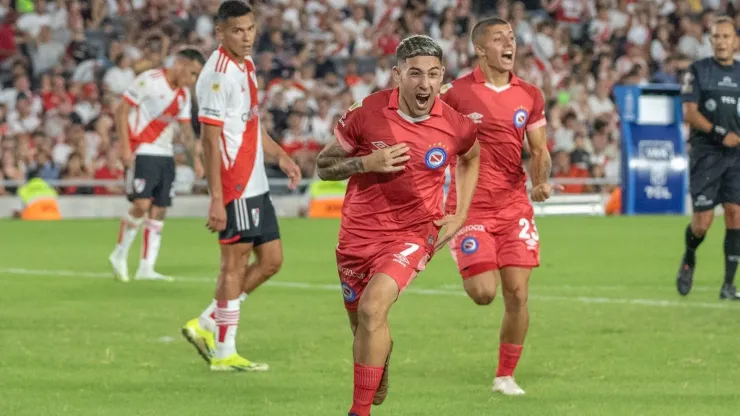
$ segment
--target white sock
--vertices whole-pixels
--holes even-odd
[[[217,328],[215,318],[215,313],[217,306],[217,301],[214,299],[209,305],[201,314],[198,319],[199,319],[199,323],[202,328],[210,332],[216,332]],[[240,303],[246,300],[249,294],[243,292],[238,299]]]
[[[217,302],[217,307],[215,313],[216,324],[217,328],[216,335],[216,358],[220,360],[236,353],[235,340],[239,321],[240,309],[240,303],[239,298],[227,301],[221,301]]]
[[[146,270],[153,271],[158,255],[161,243],[161,233],[163,226],[163,221],[149,219],[146,221],[143,236],[142,253],[139,268]]]
[[[134,218],[127,212],[122,218],[120,224],[118,242],[116,249],[120,256],[127,257],[130,248],[137,235],[138,230],[145,218],[146,217]]]
[[[202,328],[210,332],[216,332],[215,312],[217,305],[217,301],[214,299],[209,305],[202,313],[199,317],[199,323]]]

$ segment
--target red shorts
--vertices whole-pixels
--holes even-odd
[[[346,309],[350,311],[356,311],[363,292],[372,277],[379,273],[387,274],[396,282],[401,292],[407,287],[420,271],[424,269],[427,262],[431,257],[431,249],[424,240],[416,238],[407,238],[408,241],[358,244],[347,246],[338,245],[336,250],[337,266]]]
[[[535,225],[533,209],[529,206],[527,210],[522,210],[523,215],[506,219],[488,219],[482,220],[470,218],[451,241],[449,246],[462,278],[466,279],[487,271],[496,270],[506,267],[534,268],[539,266],[539,236]]]

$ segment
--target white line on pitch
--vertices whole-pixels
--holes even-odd
[[[591,303],[614,304],[625,304],[664,307],[680,307],[713,309],[732,308],[732,306],[726,302],[713,303],[650,299],[628,298],[589,297],[581,296],[557,296],[530,294],[529,298],[534,300],[547,301]],[[46,270],[0,267],[0,272],[9,274],[90,278],[112,278],[112,273],[59,270]],[[274,280],[265,283],[270,286],[314,290],[332,291],[336,292],[340,290],[339,284],[319,284]],[[462,290],[408,288],[405,293],[425,295],[445,295],[466,296]],[[175,277],[176,281],[207,283],[214,283],[216,278],[200,277]]]

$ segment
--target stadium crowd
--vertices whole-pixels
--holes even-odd
[[[308,178],[313,176],[316,155],[332,135],[333,126],[349,106],[376,90],[392,86],[391,73],[395,48],[404,35],[424,33],[439,41],[446,54],[446,77],[450,80],[470,72],[477,63],[468,35],[478,16],[495,14],[511,21],[518,39],[516,74],[542,88],[547,102],[548,134],[555,178],[619,178],[619,121],[610,92],[614,84],[674,83],[692,60],[711,55],[707,29],[719,9],[740,19],[736,0],[432,0],[252,0],[258,14],[259,37],[253,54],[259,73],[262,122],[296,160]],[[138,73],[167,64],[169,54],[184,44],[200,47],[207,56],[217,46],[213,17],[220,0],[0,0],[0,179],[22,182],[32,168],[46,179],[123,179],[124,172],[113,121],[113,110]],[[178,194],[204,191],[193,186],[197,176],[185,147],[179,143],[176,148]],[[120,186],[73,186],[60,189],[65,194],[123,194]],[[599,186],[566,185],[566,193],[606,191]],[[16,185],[0,187],[0,195],[14,192]],[[277,168],[267,170],[273,176],[283,175]],[[200,127],[193,116],[196,133]]]

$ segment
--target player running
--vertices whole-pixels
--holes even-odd
[[[293,190],[301,178],[300,169],[264,130],[259,117],[258,89],[255,66],[250,56],[256,35],[255,17],[250,6],[238,0],[230,0],[221,4],[218,10],[216,30],[223,43],[209,58],[196,85],[206,170],[211,201],[208,216],[207,227],[213,232],[218,232],[221,252],[220,271],[214,300],[199,317],[189,321],[181,332],[192,343],[214,371],[267,371],[267,364],[254,363],[237,354],[235,340],[240,313],[240,303],[260,285],[277,272],[282,263],[282,249],[276,213],[271,201],[264,164],[266,158],[278,163],[280,167],[290,178],[290,186]],[[253,248],[256,255],[256,261],[248,267],[248,261]]]
[[[685,230],[685,251],[677,276],[677,291],[684,296],[691,290],[695,266],[695,253],[713,222],[715,206],[723,204],[726,229],[724,242],[725,268],[724,282],[719,295],[719,299],[740,300],[734,281],[740,255],[740,149],[740,70],[740,63],[735,60],[733,55],[738,43],[734,22],[730,17],[719,17],[711,27],[711,42],[713,49],[713,57],[703,59],[693,63],[683,78],[682,91],[684,118],[691,128],[690,189],[693,202],[692,220]]]
[[[129,282],[127,261],[129,250],[137,234],[139,227],[144,224],[141,257],[135,279],[154,280],[172,280],[154,271],[154,267],[159,253],[163,223],[167,209],[171,204],[174,191],[175,165],[173,154],[173,140],[178,126],[184,142],[192,151],[195,141],[191,123],[191,98],[190,89],[196,81],[205,61],[203,56],[197,49],[185,48],[176,53],[173,67],[144,71],[123,94],[123,100],[116,113],[117,128],[123,151],[123,161],[126,167],[126,189],[131,207],[121,220],[117,246],[109,256],[109,260],[118,281]],[[196,171],[203,171],[198,157],[195,157]]]
[[[436,98],[444,75],[441,48],[429,37],[417,35],[403,40],[396,50],[397,66],[393,68],[393,78],[400,87],[375,93],[350,107],[335,129],[335,137],[318,156],[318,176],[324,180],[349,180],[344,202],[336,255],[340,281],[354,339],[354,392],[350,416],[368,416],[372,404],[381,404],[387,395],[389,358],[392,344],[387,319],[391,306],[433,255],[437,248],[444,246],[465,221],[477,179],[479,164],[479,153],[475,124]],[[461,155],[457,167],[458,211],[443,218],[442,205],[445,172],[450,156]],[[438,237],[439,229],[444,226],[446,230]]]
[[[522,167],[521,157],[525,132],[532,156],[531,178],[533,186],[531,199],[544,202],[557,187],[547,183],[551,169],[551,160],[546,144],[544,101],[540,89],[518,78],[512,73],[516,51],[515,35],[509,22],[494,17],[482,20],[474,26],[471,36],[480,64],[471,74],[444,86],[442,99],[457,111],[467,115],[478,125],[481,154],[480,178],[467,221],[451,242],[450,247],[461,275],[466,292],[477,305],[488,305],[494,300],[499,280],[502,282],[505,310],[500,335],[499,360],[492,390],[508,395],[525,394],[512,377],[521,353],[529,321],[527,298],[531,269],[539,266],[539,237],[534,220],[534,213],[526,191],[526,175]],[[454,213],[457,206],[455,187],[456,178],[453,171],[451,188],[445,211]]]

